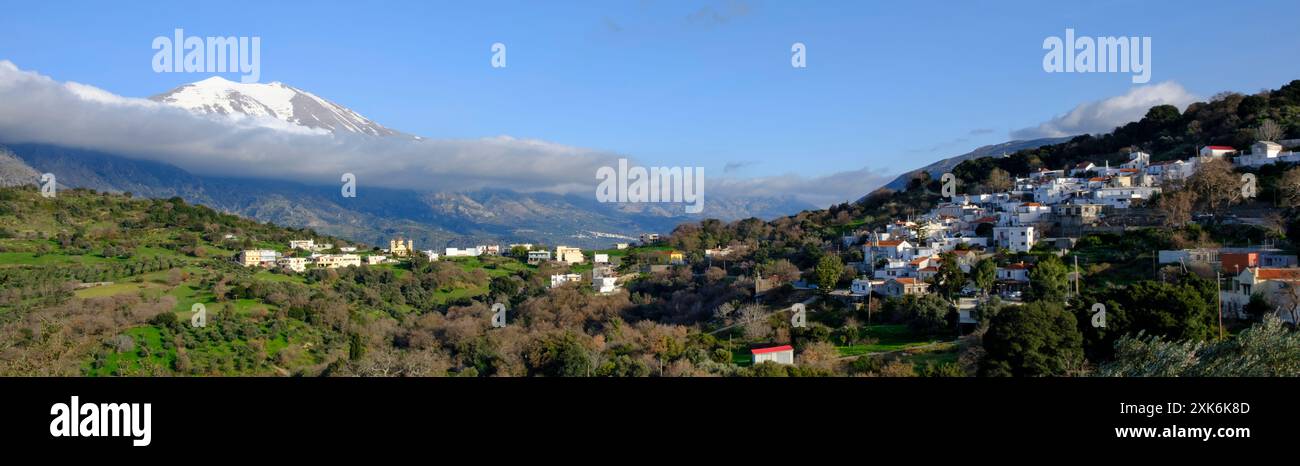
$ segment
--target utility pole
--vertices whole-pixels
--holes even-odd
[[[1220,276],[1220,272],[1216,270],[1216,293],[1218,300],[1219,340],[1222,341],[1224,338],[1223,315],[1223,308]]]

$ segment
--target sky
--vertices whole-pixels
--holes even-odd
[[[434,139],[516,138],[629,157],[649,165],[706,167],[706,172],[739,179],[834,180],[870,178],[873,182],[984,145],[1015,139],[1106,130],[1161,102],[1182,105],[1225,91],[1253,92],[1300,79],[1300,41],[1283,21],[1269,24],[1269,18],[1300,18],[1300,1],[923,2],[717,0],[700,2],[631,0],[627,1],[381,2],[6,2],[0,20],[0,59],[58,82],[81,82],[120,96],[147,97],[212,75],[153,72],[151,40],[179,28],[198,36],[257,36],[261,38],[261,82],[280,81],[342,104],[390,128]],[[1070,27],[1080,36],[1151,37],[1151,82],[1135,85],[1126,73],[1050,73],[1043,71],[1044,38],[1063,35]],[[498,42],[507,46],[507,67],[493,69],[491,45]],[[791,44],[806,44],[807,68],[791,67]]]

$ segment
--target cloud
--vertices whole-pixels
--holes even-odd
[[[863,196],[890,181],[893,177],[881,172],[864,167],[860,169],[839,172],[824,176],[808,177],[794,174],[744,179],[724,177],[719,179],[710,179],[706,177],[706,200],[708,195],[720,195],[730,197],[792,197],[819,207],[827,207],[834,204],[853,201]]]
[[[620,155],[543,141],[502,136],[479,139],[417,139],[328,133],[269,118],[196,115],[186,110],[142,99],[124,97],[81,83],[60,83],[37,73],[21,70],[9,61],[0,62],[0,143],[41,143],[104,151],[128,157],[167,163],[201,175],[290,180],[314,184],[339,184],[343,173],[355,173],[358,185],[444,191],[502,188],[523,192],[565,193],[594,190],[596,168],[615,165]]]
[[[1107,133],[1122,125],[1141,119],[1151,107],[1167,104],[1177,106],[1180,110],[1199,99],[1173,80],[1154,85],[1135,87],[1125,94],[1079,105],[1065,114],[1057,116],[1034,127],[1026,128],[1010,132],[1012,139],[1029,139]]]
[[[589,195],[595,191],[597,168],[616,165],[626,155],[536,140],[501,136],[477,139],[421,139],[360,135],[307,128],[272,118],[194,114],[187,110],[144,99],[123,97],[89,85],[58,82],[0,59],[0,143],[38,143],[102,151],[126,157],[166,163],[200,175],[283,180],[322,185],[339,185],[343,173],[354,173],[360,190],[368,186],[443,192],[495,188],[515,191]],[[792,174],[757,178],[739,178],[726,175],[756,164],[750,160],[726,163],[723,175],[706,177],[705,197],[738,199],[791,198],[822,207],[856,199],[889,181],[885,174],[865,168],[816,177]]]

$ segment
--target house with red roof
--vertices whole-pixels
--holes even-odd
[[[1245,269],[1233,279],[1233,289],[1220,292],[1225,308],[1225,313],[1230,313],[1239,318],[1245,318],[1244,310],[1253,295],[1259,295],[1273,308],[1273,312],[1284,321],[1293,324],[1300,321],[1300,267],[1278,268],[1255,267]]]
[[[755,348],[751,350],[752,360],[755,365],[765,362],[770,361],[781,364],[794,365],[793,355],[794,353],[792,345],[783,345],[773,347]]]
[[[905,257],[906,251],[914,247],[911,243],[905,240],[887,240],[885,241],[873,241],[863,245],[863,249],[864,255],[871,260],[878,260],[882,258],[891,259],[901,259]]]
[[[887,280],[882,287],[882,294],[889,297],[902,297],[908,295],[923,295],[929,293],[929,284],[919,279],[912,277],[900,277]]]
[[[1219,157],[1236,152],[1236,149],[1230,146],[1211,145],[1202,147],[1199,153],[1201,157]]]

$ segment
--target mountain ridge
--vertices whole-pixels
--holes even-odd
[[[348,108],[318,96],[312,93],[280,82],[263,83],[236,83],[220,77],[211,78],[179,86],[167,92],[149,97],[149,100],[186,109],[198,114],[241,115],[251,117],[267,117],[308,128],[325,130],[334,133],[346,132],[376,136],[409,136],[381,125]]]

